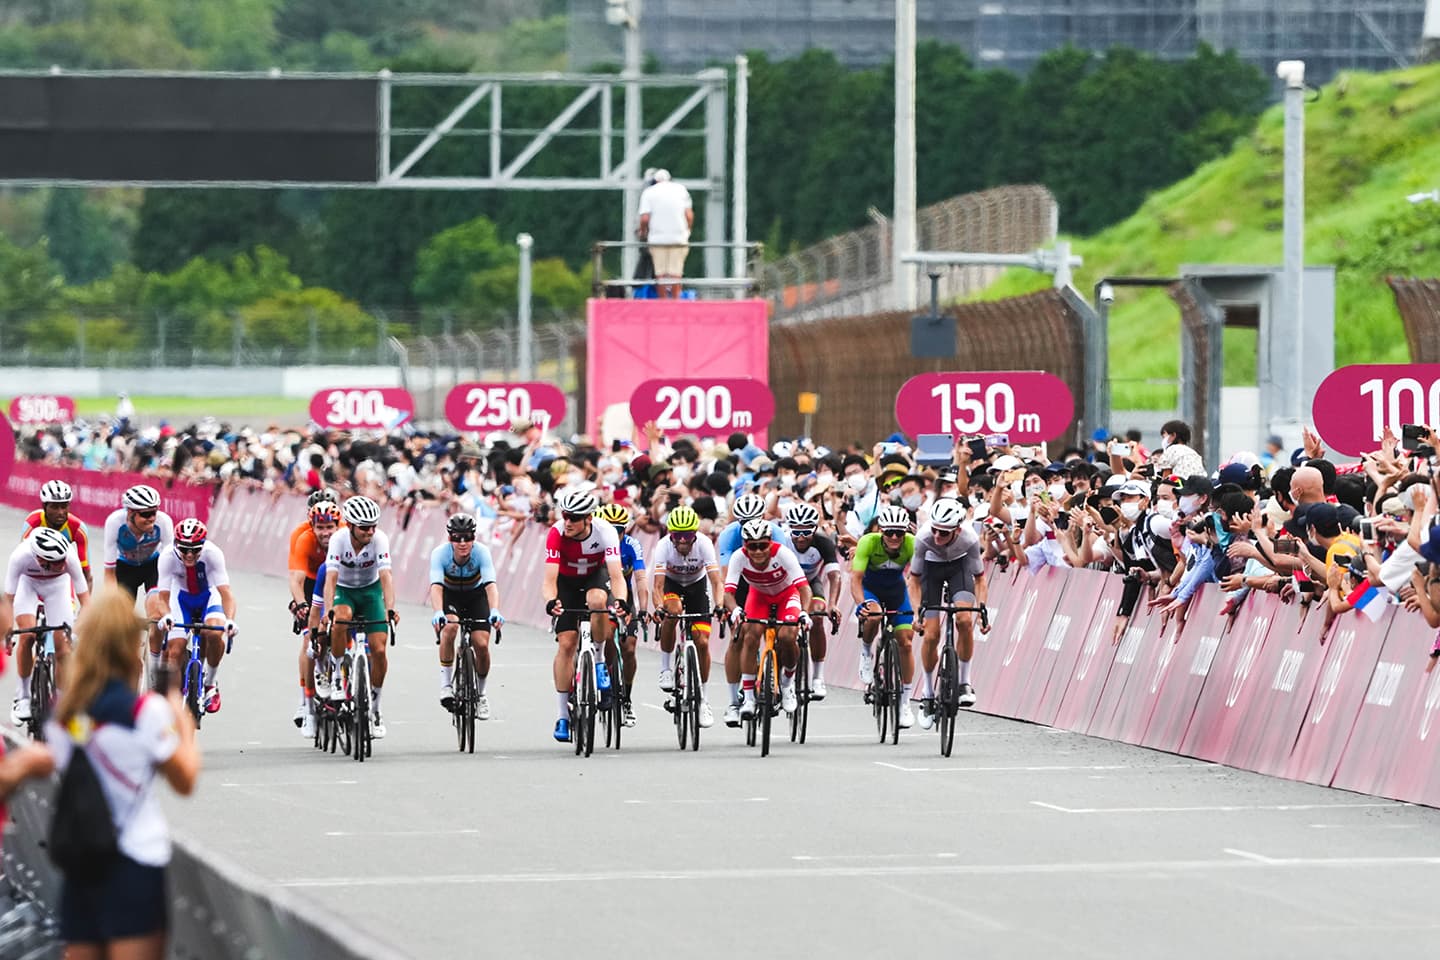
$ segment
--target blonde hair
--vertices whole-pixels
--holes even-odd
[[[83,636],[83,642],[75,644],[65,669],[56,719],[63,726],[85,713],[107,683],[118,678],[134,687],[138,684],[141,665],[139,657],[140,635],[146,624],[134,611],[134,600],[117,591],[104,591],[83,609],[76,625],[77,633]]]

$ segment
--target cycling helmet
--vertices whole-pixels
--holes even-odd
[[[610,503],[600,508],[598,515],[599,519],[623,529],[630,524],[632,518],[627,508],[615,503]]]
[[[744,522],[741,528],[742,539],[746,542],[757,541],[770,541],[772,537],[771,523],[761,518],[754,518]]]
[[[338,524],[341,519],[341,511],[337,504],[329,500],[321,500],[311,506],[308,512],[308,521],[312,525],[322,521]]]
[[[812,505],[807,503],[797,503],[789,508],[786,512],[786,519],[792,529],[797,532],[801,530],[813,531],[819,521],[820,517],[818,510]]]
[[[586,516],[594,514],[599,506],[597,497],[588,490],[575,489],[563,493],[559,499],[559,505],[561,512]]]
[[[326,488],[321,488],[311,493],[307,499],[307,508],[312,508],[321,502],[329,502],[333,503],[337,502],[337,496],[333,490]]]
[[[127,510],[138,511],[158,509],[160,502],[160,494],[152,487],[143,484],[133,486],[127,489],[122,496],[122,504]]]
[[[61,480],[52,480],[43,485],[40,492],[40,499],[43,504],[56,503],[69,504],[73,497],[73,491],[69,484]]]
[[[174,542],[177,547],[200,547],[204,545],[209,534],[205,524],[197,518],[188,518],[183,520],[175,527],[174,536]]]
[[[70,542],[64,534],[56,530],[41,527],[34,530],[30,537],[30,549],[33,556],[38,560],[55,562],[65,559],[70,547]]]
[[[366,497],[357,495],[351,497],[344,502],[342,510],[346,522],[353,526],[372,526],[378,523],[380,512],[378,507],[373,501]]]
[[[451,536],[467,536],[472,537],[476,535],[477,526],[475,518],[469,514],[461,513],[451,516],[448,520],[446,526],[447,534]]]
[[[677,507],[668,514],[667,521],[667,527],[670,532],[687,532],[699,530],[699,516],[692,507],[682,505]]]
[[[738,498],[735,502],[733,511],[736,518],[743,522],[761,517],[765,511],[765,501],[759,496],[752,494],[747,494]]]
[[[878,526],[882,530],[897,530],[907,531],[910,525],[910,516],[904,507],[896,505],[887,505],[880,510],[877,517]]]
[[[964,520],[965,510],[958,500],[951,498],[943,498],[936,501],[932,509],[930,521],[932,529],[943,531],[952,531]]]

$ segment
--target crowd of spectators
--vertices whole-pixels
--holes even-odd
[[[1240,451],[1208,471],[1184,421],[1166,422],[1153,452],[1134,430],[1127,437],[1097,432],[1086,444],[1049,457],[1045,446],[987,446],[981,438],[962,438],[949,463],[921,466],[899,433],[878,444],[827,448],[806,439],[780,440],[763,450],[745,433],[718,440],[665,437],[650,424],[637,445],[620,440],[603,448],[582,441],[564,442],[529,421],[516,421],[510,430],[473,438],[414,430],[375,436],[270,426],[258,431],[205,419],[177,430],[165,424],[137,430],[123,419],[52,427],[19,436],[21,456],[100,469],[130,469],[158,476],[305,493],[322,486],[412,508],[475,513],[486,536],[503,546],[532,524],[551,523],[556,492],[583,483],[630,509],[638,532],[661,532],[668,512],[681,503],[695,508],[707,533],[725,525],[736,496],[760,493],[777,521],[797,502],[815,505],[842,550],[854,544],[884,504],[902,504],[922,527],[936,497],[957,497],[969,507],[988,558],[1000,565],[1087,567],[1112,571],[1127,578],[1114,635],[1118,640],[1142,596],[1167,619],[1181,613],[1202,583],[1219,582],[1230,613],[1253,591],[1277,592],[1284,600],[1318,605],[1332,618],[1362,602],[1371,616],[1387,602],[1403,603],[1440,628],[1440,538],[1429,539],[1440,487],[1429,463],[1440,440],[1430,431],[1401,443],[1388,432],[1375,452],[1348,464],[1329,459],[1318,435],[1306,430],[1303,447],[1287,455],[1278,436],[1259,453]]]

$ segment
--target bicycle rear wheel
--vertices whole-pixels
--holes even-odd
[[[770,748],[773,711],[778,695],[775,654],[771,651],[765,655],[764,664],[757,691],[757,709],[760,719],[760,737],[761,757],[768,756]]]
[[[900,729],[900,715],[903,704],[903,686],[898,659],[898,645],[892,634],[887,639],[883,653],[885,664],[885,692],[886,710],[889,716],[891,744],[898,744]],[[885,737],[882,731],[882,742]]]
[[[795,678],[796,710],[790,714],[790,742],[804,742],[805,728],[808,710],[810,683],[810,664],[807,638],[801,637],[798,641],[798,652]]]
[[[699,750],[700,728],[700,707],[702,699],[702,688],[697,649],[693,643],[687,643],[685,650],[685,698],[684,709],[687,715],[690,729],[690,748],[692,752]]]
[[[31,682],[31,717],[28,723],[30,736],[34,741],[44,741],[45,726],[50,713],[53,685],[52,681],[51,664],[48,657],[43,655],[36,658],[33,668]]]
[[[941,755],[948,758],[952,751],[959,708],[958,673],[958,664],[954,648],[947,644],[941,648],[939,668],[938,698],[936,706]]]

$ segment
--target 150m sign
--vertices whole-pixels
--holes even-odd
[[[1006,372],[947,372],[919,374],[906,382],[896,394],[895,417],[902,431],[908,434],[947,433],[954,435],[1007,434],[1012,443],[1030,444],[1053,439],[1069,428],[1074,412],[1074,397],[1062,379],[1045,372],[1014,371]]]
[[[774,414],[774,398],[768,386],[750,378],[723,379],[653,379],[641,383],[632,394],[630,402],[631,418],[637,425],[652,421],[662,430],[706,436],[725,434],[735,431],[762,431],[768,426]]]

